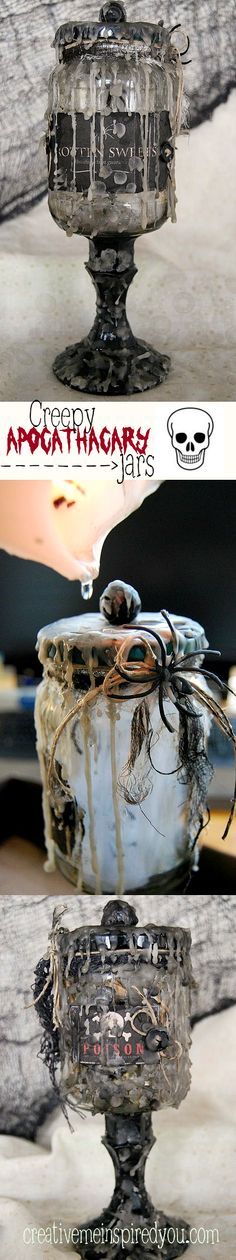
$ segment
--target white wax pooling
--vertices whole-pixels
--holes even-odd
[[[0,507],[0,546],[9,552],[30,560],[35,560],[48,566],[69,579],[79,579],[84,587],[82,594],[87,599],[92,595],[92,583],[99,573],[101,550],[105,539],[112,528],[142,504],[145,497],[157,489],[161,482],[154,481],[150,484],[143,480],[136,482],[125,481],[121,486],[114,481],[111,486],[104,480],[90,482],[81,476],[80,481],[3,481],[1,486]]]

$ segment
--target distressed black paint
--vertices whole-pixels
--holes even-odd
[[[134,242],[129,238],[98,238],[89,242],[89,261],[85,266],[96,288],[97,306],[95,322],[88,336],[82,341],[66,348],[56,359],[53,366],[54,372],[61,381],[75,389],[85,390],[91,394],[120,395],[141,392],[156,385],[164,379],[169,369],[170,361],[169,357],[156,351],[133,335],[126,314],[126,301],[127,291],[137,269],[134,263]]]

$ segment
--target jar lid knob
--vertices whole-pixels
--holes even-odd
[[[141,601],[138,592],[131,585],[127,584],[121,580],[115,580],[106,587],[100,599],[99,604],[100,611],[110,623],[124,625],[134,621],[141,609]]]
[[[108,0],[108,2],[103,5],[99,15],[101,21],[107,23],[107,24],[112,23],[118,24],[126,21],[126,13],[123,4],[112,0]]]
[[[138,919],[134,909],[128,902],[114,899],[107,903],[103,911],[101,923],[103,927],[133,926],[138,923]]]

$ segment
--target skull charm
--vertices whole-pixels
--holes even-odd
[[[205,457],[205,450],[208,448],[210,439],[214,426],[213,420],[209,413],[200,408],[194,407],[184,407],[175,411],[169,416],[167,424],[168,433],[170,434],[172,445],[176,452],[176,457],[178,465],[182,468],[189,471],[197,469],[203,465]]]

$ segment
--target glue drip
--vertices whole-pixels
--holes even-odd
[[[82,582],[81,583],[81,592],[82,598],[86,601],[90,599],[91,599],[93,592],[93,581],[94,580],[90,579],[88,581]]]

